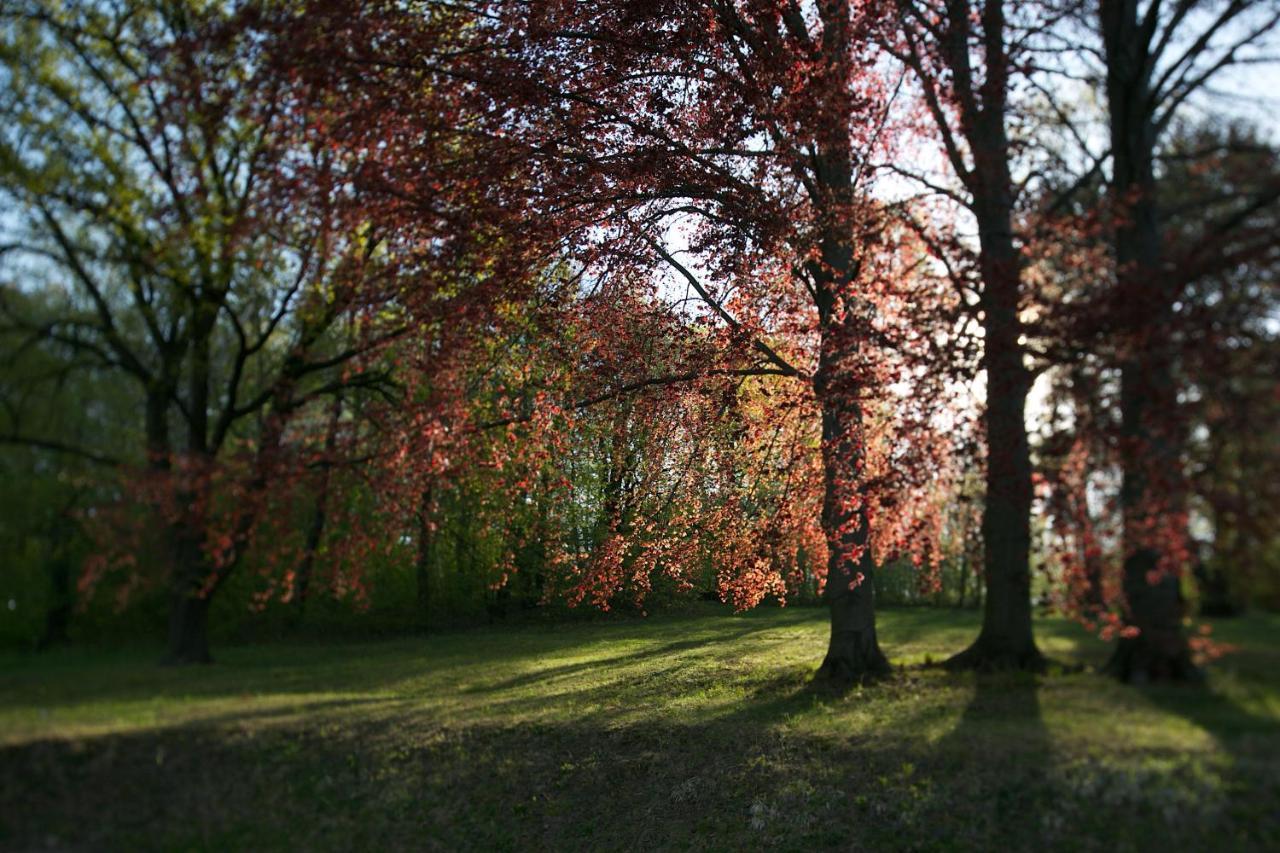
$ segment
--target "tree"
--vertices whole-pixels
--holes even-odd
[[[505,223],[503,269],[485,273],[486,286],[521,294],[554,263],[566,263],[591,298],[579,302],[579,315],[598,349],[626,372],[599,375],[575,369],[575,393],[567,397],[522,395],[570,413],[628,395],[699,393],[736,381],[755,388],[779,412],[812,412],[814,433],[801,440],[820,455],[819,482],[793,492],[792,501],[819,494],[826,553],[825,591],[833,626],[822,677],[855,680],[888,670],[874,629],[874,562],[892,551],[898,534],[912,529],[910,498],[921,476],[917,456],[937,452],[938,442],[908,442],[907,432],[932,428],[929,394],[893,394],[893,382],[929,378],[913,366],[935,339],[907,320],[939,301],[922,280],[903,273],[915,264],[869,195],[873,154],[893,142],[888,116],[892,90],[878,73],[873,34],[878,8],[826,1],[807,10],[792,2],[672,2],[549,5],[497,2],[471,7],[429,2],[406,12],[393,3],[355,11],[345,3],[316,3],[307,10],[313,33],[302,59],[318,88],[344,93],[346,105],[322,96],[335,141],[355,159],[370,204],[412,240],[426,210],[457,240],[482,216]],[[656,314],[698,325],[701,344],[671,372],[653,373],[622,328]],[[744,578],[756,570],[752,547],[734,569]],[[529,423],[531,413],[518,411],[497,421]]]
[[[1172,368],[1176,361],[1167,332],[1188,280],[1171,266],[1160,209],[1156,157],[1163,137],[1183,106],[1228,65],[1255,59],[1256,45],[1280,20],[1280,10],[1242,1],[1166,4],[1133,0],[1100,0],[1096,20],[1103,47],[1112,170],[1110,186],[1114,215],[1111,236],[1117,279],[1114,304],[1119,307],[1121,444],[1123,475],[1120,504],[1124,518],[1124,588],[1127,630],[1107,668],[1122,680],[1185,679],[1195,674],[1184,632],[1178,579],[1181,566],[1187,562],[1186,498],[1181,456],[1183,437],[1176,417],[1178,388]]]
[[[1010,133],[1014,112],[1009,102],[1017,79],[1026,84],[1039,37],[1063,18],[1051,5],[896,0],[897,26],[886,35],[893,51],[912,73],[948,166],[960,184],[956,191],[936,184],[921,172],[895,165],[895,171],[954,202],[977,225],[978,255],[956,231],[955,212],[942,229],[917,224],[959,288],[974,289],[966,304],[982,326],[982,367],[987,382],[983,421],[986,443],[986,493],[982,524],[983,566],[987,587],[981,632],[973,645],[947,662],[952,667],[1040,669],[1045,663],[1034,641],[1031,615],[1031,557],[1032,462],[1025,420],[1027,399],[1036,373],[1048,365],[1031,342],[1035,335],[1023,316],[1036,297],[1026,273],[1026,251],[1033,243],[1026,199],[1031,178],[1015,183],[1013,171],[1029,142]]]
[[[343,373],[343,366],[374,345],[385,330],[366,328],[350,346],[336,336],[339,319],[370,307],[359,284],[371,243],[335,229],[330,209],[336,188],[325,181],[329,159],[290,120],[288,87],[267,78],[260,44],[247,37],[236,6],[121,0],[113,3],[73,2],[52,9],[41,3],[7,3],[2,14],[6,133],[0,141],[0,182],[10,206],[4,242],[14,293],[5,295],[6,324],[24,347],[48,347],[73,354],[76,367],[128,377],[143,402],[139,448],[124,459],[122,486],[153,511],[143,528],[164,530],[160,567],[171,597],[167,659],[175,663],[208,662],[207,621],[209,600],[243,557],[272,494],[287,489],[302,468],[287,427],[299,412],[342,389],[377,385],[377,375]],[[133,586],[144,581],[137,552],[143,538],[114,530],[115,549],[102,551],[81,582],[90,587],[119,559]],[[47,304],[39,314],[27,312],[17,294],[36,285],[39,276]]]

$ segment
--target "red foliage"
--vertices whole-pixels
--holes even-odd
[[[380,5],[317,2],[285,25],[296,48],[283,63],[310,91],[311,126],[349,170],[353,221],[374,223],[398,278],[403,308],[424,341],[398,365],[422,385],[383,436],[387,465],[377,487],[386,520],[404,519],[428,486],[481,466],[500,473],[483,511],[499,516],[536,483],[564,483],[565,449],[588,420],[617,446],[642,441],[641,463],[607,496],[600,540],[585,552],[567,542],[546,542],[568,600],[606,606],[623,591],[642,600],[655,570],[683,580],[698,560],[711,559],[723,595],[742,608],[786,593],[786,576],[803,550],[821,583],[829,560],[856,586],[872,549],[880,560],[902,549],[927,563],[939,525],[926,510],[949,454],[936,426],[948,397],[922,361],[932,353],[931,314],[940,301],[934,280],[917,274],[913,241],[895,231],[871,199],[872,163],[891,149],[890,82],[880,73],[871,32],[878,22],[875,4],[823,7],[812,20],[788,3],[682,3],[426,5],[411,12]],[[561,486],[552,495],[567,515],[574,493]]]

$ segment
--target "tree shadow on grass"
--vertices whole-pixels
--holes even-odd
[[[1185,775],[1202,775],[1214,789],[1209,791],[1222,811],[1222,847],[1242,849],[1280,849],[1280,772],[1280,720],[1253,712],[1231,696],[1213,689],[1215,673],[1210,669],[1208,684],[1166,685],[1132,688],[1153,705],[1168,713],[1179,716],[1210,734],[1227,755],[1230,764],[1218,772],[1189,763],[1180,770]],[[1240,797],[1233,794],[1243,791],[1261,793],[1262,797]]]
[[[464,693],[499,693],[600,670],[607,670],[638,665],[657,659],[665,658],[685,652],[702,651],[730,643],[767,630],[773,626],[765,627],[749,625],[730,632],[720,633],[711,638],[665,643],[609,657],[596,657],[570,663],[546,667],[541,667],[502,680],[486,682],[466,687]]]
[[[54,662],[33,660],[0,676],[0,707],[37,709],[103,702],[161,699],[207,699],[255,694],[270,695],[397,690],[419,695],[425,690],[454,690],[456,683],[468,683],[465,692],[494,694],[594,671],[618,669],[698,650],[717,650],[755,635],[788,628],[812,618],[810,613],[728,618],[713,621],[686,619],[699,629],[693,639],[665,642],[664,631],[691,633],[680,618],[611,625],[606,633],[585,625],[563,630],[534,626],[440,635],[418,642],[398,640],[347,645],[284,644],[228,650],[213,667],[166,669],[156,667],[150,650],[96,657],[91,650],[69,650]],[[579,655],[587,659],[546,667],[541,661]],[[637,645],[621,654],[610,654],[615,646]],[[487,672],[497,672],[498,678],[487,679]]]
[[[1028,673],[1008,672],[1004,673],[981,673],[952,677],[973,681],[973,694],[954,728],[936,743],[938,758],[952,778],[970,786],[973,794],[967,816],[951,840],[961,847],[1021,849],[1031,837],[1046,837],[1054,832],[1051,789],[1052,741],[1041,715],[1038,676]]]
[[[313,718],[251,729],[238,719],[75,741],[46,741],[0,750],[0,846],[65,845],[112,849],[249,846],[258,849],[579,849],[884,847],[912,828],[898,802],[916,781],[900,769],[920,757],[899,743],[875,745],[869,735],[818,737],[790,730],[782,723],[830,701],[830,695],[809,685],[802,674],[786,673],[760,683],[736,709],[692,723],[595,718],[566,722],[441,724],[404,701],[373,718],[355,708],[316,709]]]
[[[300,697],[297,705],[232,713],[162,729],[0,748],[0,848],[32,849],[55,837],[60,845],[97,849],[195,848],[326,849],[968,849],[1210,847],[1241,822],[1198,817],[1193,799],[1173,802],[1190,816],[1171,824],[1144,790],[1133,791],[1127,765],[1059,767],[1041,711],[1043,680],[1017,674],[948,676],[900,672],[884,683],[843,694],[809,683],[810,667],[738,665],[732,643],[780,627],[773,619],[746,619],[675,640],[650,627],[602,636],[589,632],[495,632],[476,644],[450,641],[428,653],[395,644],[383,661],[362,662],[357,654],[294,674],[287,654],[251,668],[255,689]],[[1239,755],[1272,730],[1240,709],[1188,706],[1181,710],[1233,739]],[[380,697],[308,701],[304,690],[356,691],[396,686]],[[1277,800],[1273,770],[1270,788],[1239,791],[1247,809],[1264,810]],[[239,692],[244,680],[227,677],[203,696]],[[400,688],[401,681],[438,666],[442,676]],[[953,717],[956,725],[935,741],[920,734]],[[429,691],[453,689],[449,704],[435,705]],[[483,715],[455,701],[468,696],[482,700]],[[581,654],[589,659],[558,662],[554,658]]]
[[[1095,789],[1079,792],[1055,767],[1051,740],[1041,714],[1040,680],[1015,674],[923,678],[903,673],[888,682],[839,696],[808,682],[808,672],[793,669],[754,679],[736,704],[681,721],[602,714],[580,718],[443,721],[411,699],[315,708],[314,713],[254,727],[237,718],[74,742],[48,741],[0,750],[0,847],[68,846],[95,849],[185,848],[506,850],[671,849],[1017,850],[1189,847],[1211,843],[1219,826],[1167,828],[1142,822],[1127,802],[1100,807]],[[919,736],[907,695],[932,691],[947,697],[973,688],[952,729],[933,743]],[[865,722],[868,713],[889,704],[906,716],[892,725]],[[1063,812],[1059,802],[1073,797],[1076,810]]]

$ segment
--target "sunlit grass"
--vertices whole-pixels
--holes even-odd
[[[1280,647],[1277,619],[1259,616],[1219,625],[1218,634],[1242,649],[1214,665],[1207,686],[1135,689],[1113,683],[1087,669],[1105,660],[1106,646],[1068,622],[1043,619],[1037,629],[1043,649],[1069,668],[1042,677],[953,675],[921,664],[941,660],[973,638],[976,613],[919,609],[884,612],[881,644],[902,667],[892,680],[837,695],[809,686],[827,633],[822,611],[796,608],[733,616],[713,614],[554,625],[528,624],[370,643],[297,642],[220,648],[218,665],[193,669],[161,669],[152,649],[100,652],[83,648],[5,659],[0,674],[0,740],[5,783],[0,793],[0,842],[51,836],[94,846],[224,846],[260,824],[252,846],[364,847],[363,838],[393,845],[456,847],[819,846],[873,847],[906,838],[913,848],[985,847],[1042,837],[1049,847],[1143,849],[1155,841],[1226,840],[1229,846],[1264,849],[1280,833]],[[145,831],[111,819],[84,827],[77,816],[107,810],[126,788],[158,815]]]

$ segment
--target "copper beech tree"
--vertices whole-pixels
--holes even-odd
[[[1103,275],[1060,277],[1071,299],[1058,318],[1074,351],[1057,377],[1055,394],[1062,411],[1047,443],[1045,490],[1056,554],[1069,586],[1064,594],[1072,606],[1119,641],[1106,669],[1125,681],[1195,679],[1195,641],[1187,635],[1183,579],[1204,557],[1190,532],[1195,515],[1213,525],[1231,514],[1232,490],[1260,495],[1259,510],[1265,513],[1266,500],[1247,479],[1197,469],[1208,423],[1226,424],[1219,395],[1250,389],[1237,400],[1250,408],[1259,404],[1248,365],[1268,359],[1265,326],[1273,296],[1277,189],[1271,148],[1231,129],[1208,87],[1238,66],[1267,61],[1280,13],[1270,4],[1238,2],[1172,3],[1106,2],[1064,6],[1074,14],[1076,73],[1096,82],[1106,94],[1104,146],[1089,144],[1081,126],[1060,112],[1063,135],[1076,138],[1094,166],[1075,175],[1053,222],[1067,254],[1086,258]],[[1219,476],[1235,481],[1225,491]],[[1210,446],[1224,436],[1210,433]]]
[[[1267,41],[1280,21],[1280,11],[1270,4],[1235,2],[1165,4],[1132,0],[1104,0],[1097,8],[1096,28],[1101,41],[1112,168],[1109,190],[1113,214],[1110,235],[1116,278],[1113,308],[1120,319],[1114,331],[1120,382],[1121,441],[1125,621],[1128,628],[1107,668],[1123,680],[1182,679],[1195,674],[1182,622],[1179,577],[1190,561],[1187,525],[1187,477],[1183,463],[1184,426],[1178,415],[1177,336],[1169,333],[1192,280],[1206,266],[1237,264],[1224,240],[1276,197],[1271,186],[1210,221],[1198,244],[1167,246],[1168,229],[1160,208],[1157,154],[1180,112],[1230,65],[1266,58]],[[1244,240],[1256,252],[1257,240]]]
[[[1078,305],[1077,321],[1092,327],[1089,349],[1056,378],[1053,399],[1055,412],[1042,448],[1051,557],[1064,571],[1062,594],[1069,608],[1119,641],[1111,672],[1130,681],[1195,677],[1194,658],[1215,652],[1211,642],[1183,631],[1189,608],[1178,588],[1187,572],[1195,571],[1202,614],[1224,604],[1220,583],[1228,577],[1245,581],[1262,573],[1275,502],[1268,479],[1254,474],[1268,469],[1270,435],[1245,426],[1274,405],[1273,361],[1276,261],[1280,248],[1275,225],[1280,202],[1275,150],[1238,127],[1209,127],[1173,134],[1155,153],[1165,177],[1152,187],[1166,234],[1162,250],[1168,261],[1159,284],[1174,301],[1167,307],[1159,345],[1165,356],[1166,408],[1150,417],[1165,441],[1166,467],[1149,471],[1145,445],[1134,447],[1124,415],[1124,385],[1115,366],[1135,354],[1131,326],[1115,327],[1108,317],[1134,322],[1131,314],[1115,310],[1115,278],[1076,288],[1089,296]],[[1141,539],[1160,546],[1161,560],[1140,579],[1125,568],[1126,517],[1133,518],[1120,482],[1139,463],[1150,495],[1148,530]],[[1081,247],[1107,268],[1106,211],[1097,186],[1082,207],[1094,208],[1082,217],[1094,224],[1077,232]],[[1161,656],[1150,646],[1157,638],[1143,640],[1137,614],[1159,619]],[[1241,468],[1234,454],[1242,451],[1255,462]],[[1142,612],[1131,609],[1134,597],[1147,602]],[[1198,539],[1192,535],[1191,520],[1198,517]]]
[[[1181,678],[1192,672],[1177,579],[1194,559],[1187,532],[1186,420],[1176,365],[1194,360],[1217,333],[1205,322],[1217,312],[1195,301],[1194,279],[1268,253],[1274,242],[1256,236],[1258,214],[1274,202],[1274,188],[1263,178],[1232,205],[1200,197],[1220,214],[1190,240],[1184,230],[1176,248],[1162,246],[1161,188],[1154,175],[1163,136],[1210,80],[1232,64],[1264,59],[1263,43],[1277,22],[1276,9],[1253,3],[932,3],[902,1],[887,41],[916,81],[943,156],[960,187],[939,186],[912,169],[896,169],[967,211],[977,228],[977,256],[966,264],[968,243],[955,233],[956,219],[927,239],[954,278],[976,280],[973,305],[982,321],[986,381],[987,493],[983,534],[988,590],[981,635],[952,665],[1040,665],[1031,632],[1029,567],[1033,469],[1024,418],[1033,372],[1060,365],[1072,392],[1091,398],[1100,363],[1114,364],[1120,375],[1118,431],[1079,396],[1071,425],[1074,447],[1057,472],[1082,481],[1110,462],[1107,445],[1116,446],[1123,476],[1117,497],[1123,527],[1125,578],[1119,598],[1101,594],[1106,520],[1092,517],[1085,494],[1064,495],[1078,546],[1064,565],[1075,586],[1068,599],[1092,620],[1101,617],[1119,641],[1110,669],[1124,679]],[[1096,151],[1059,88],[1087,68],[1106,84],[1109,147]],[[1109,216],[1089,202],[1082,216],[1061,215],[1099,182],[1107,164],[1111,167]],[[1115,287],[1079,286],[1081,269],[1114,269]],[[1062,137],[1038,151],[1047,132]],[[1090,32],[1100,35],[1101,49],[1090,48]],[[1111,242],[1111,259],[1101,250],[1105,233]],[[1066,171],[1075,174],[1062,183],[1051,176]],[[1073,139],[1078,151],[1063,156]]]
[[[918,266],[919,246],[872,199],[873,162],[894,144],[892,81],[882,75],[873,31],[883,10],[875,3],[713,2],[493,3],[352,4],[327,0],[284,22],[299,46],[287,63],[313,90],[314,119],[351,170],[360,215],[381,223],[390,259],[445,270],[439,259],[462,244],[491,260],[455,285],[459,311],[491,319],[465,325],[471,337],[499,331],[498,304],[538,305],[538,289],[554,279],[568,292],[549,321],[576,331],[555,371],[530,370],[502,385],[488,414],[455,410],[446,424],[432,414],[410,433],[449,438],[457,452],[501,453],[484,431],[507,430],[529,442],[570,431],[599,406],[614,407],[611,459],[638,433],[673,449],[656,471],[606,474],[605,514],[592,557],[560,548],[571,597],[605,602],[621,575],[642,589],[646,572],[682,573],[692,536],[727,536],[717,549],[722,592],[746,605],[785,588],[774,555],[821,522],[817,553],[831,618],[830,645],[819,674],[835,680],[861,679],[889,669],[876,635],[873,576],[876,562],[903,551],[927,561],[936,514],[921,512],[949,459],[935,419],[947,396],[926,366],[940,342],[932,315],[948,301]],[[644,515],[670,500],[685,504],[658,530]],[[404,300],[430,304],[435,290],[428,275]]]
[[[922,148],[938,150],[952,181],[937,179],[923,166],[890,166],[899,174],[948,206],[945,218],[912,216],[914,226],[965,298],[965,309],[981,325],[981,367],[985,377],[985,400],[982,406],[986,486],[982,521],[983,567],[987,590],[980,634],[969,648],[947,661],[950,667],[1039,669],[1045,664],[1032,630],[1031,575],[1032,456],[1025,420],[1028,396],[1037,373],[1051,364],[1036,340],[1042,336],[1032,322],[1039,298],[1032,276],[1036,187],[1027,137],[1011,129],[1019,115],[1011,101],[1020,87],[1023,102],[1035,52],[1064,17],[1048,4],[896,0],[884,37],[889,49],[908,71],[924,115]],[[958,225],[971,218],[978,236],[975,248]]]

